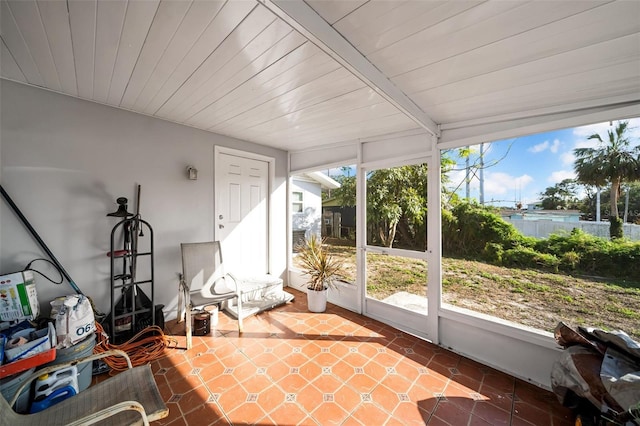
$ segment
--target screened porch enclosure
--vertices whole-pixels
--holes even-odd
[[[292,266],[293,235],[292,210],[304,209],[304,190],[292,192],[292,177],[346,165],[356,167],[354,282],[343,287],[335,302],[534,384],[548,388],[550,366],[559,353],[550,334],[443,303],[441,172],[443,152],[482,143],[611,120],[640,117],[640,1],[438,1],[294,0],[190,1],[155,0],[23,1],[0,0],[1,181],[73,276],[98,304],[106,300],[104,256],[111,224],[103,218],[117,196],[134,199],[134,183],[143,185],[143,213],[157,232],[157,303],[164,304],[168,320],[176,315],[176,271],[180,270],[178,248],[181,242],[214,240],[224,235],[217,206],[216,165],[220,149],[260,156],[269,163],[264,226],[260,238],[266,271],[284,279],[289,286],[304,289],[304,280]],[[424,233],[424,245],[390,248],[367,231],[367,179],[374,172],[425,164],[427,213],[404,231]],[[381,285],[366,278],[384,255],[421,262],[415,291],[427,304],[410,310],[373,291]],[[0,267],[17,271],[38,251],[5,208],[0,217]],[[43,301],[64,294],[66,289],[42,286]],[[197,181],[184,174],[190,165],[199,170]]]

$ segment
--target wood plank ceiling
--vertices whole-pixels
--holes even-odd
[[[1,77],[203,129],[287,150],[293,150],[425,127],[421,114],[438,124],[477,123],[640,101],[640,1],[561,0],[557,1],[307,0],[228,0],[2,0],[0,4],[0,73]],[[293,1],[310,24],[297,25],[300,16],[286,11]],[[361,63],[368,65],[372,71],[360,73]],[[345,45],[347,55],[335,48]]]

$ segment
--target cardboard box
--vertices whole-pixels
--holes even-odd
[[[0,321],[8,321],[28,319],[35,319],[39,313],[39,307],[33,271],[24,271],[0,276]]]

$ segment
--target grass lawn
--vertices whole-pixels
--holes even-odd
[[[640,282],[634,282],[593,277],[579,277],[563,274],[501,267],[471,260],[443,258],[443,302],[543,330],[552,331],[560,320],[570,325],[623,330],[640,342]],[[420,295],[426,295],[426,265],[424,261],[368,253],[367,258],[369,279],[367,293],[370,297],[381,300],[397,292],[404,291]],[[332,253],[343,259],[346,271],[346,281],[355,281],[355,247],[332,246]]]

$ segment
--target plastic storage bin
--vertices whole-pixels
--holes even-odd
[[[95,345],[95,334],[91,333],[86,339],[68,348],[60,349],[56,350],[56,359],[45,366],[69,362],[74,360],[92,355]],[[90,386],[92,377],[92,362],[87,362],[77,365],[78,373],[77,379],[78,385],[78,391],[80,392],[86,389]]]

